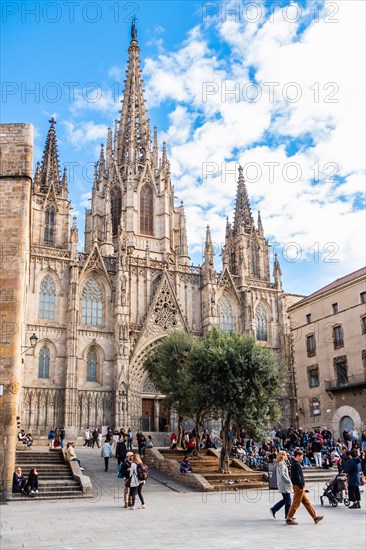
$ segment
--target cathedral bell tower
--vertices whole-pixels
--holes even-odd
[[[33,184],[32,193],[32,243],[43,246],[68,249],[70,225],[70,202],[68,198],[68,184],[66,167],[61,177],[58,155],[56,128],[55,129],[56,122],[53,116],[50,121],[50,126],[46,140],[45,146],[41,163],[37,163]]]

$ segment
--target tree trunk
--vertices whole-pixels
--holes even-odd
[[[222,430],[222,446],[220,454],[220,461],[219,466],[221,473],[225,474],[226,473],[230,473],[229,468],[229,459],[232,443],[232,435],[229,439],[228,435],[229,427],[230,429],[231,414],[229,413],[223,423]]]
[[[199,432],[200,428],[200,420],[199,416],[196,416],[195,422],[195,426],[196,438],[195,436],[196,444],[196,456],[199,457],[200,455],[200,436]]]
[[[182,443],[183,425],[183,415],[178,414],[178,427],[177,446],[177,450],[182,450]]]

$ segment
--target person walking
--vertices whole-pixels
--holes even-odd
[[[133,433],[130,427],[129,427],[127,431],[127,446],[128,450],[132,451],[133,447]]]
[[[290,476],[294,491],[294,498],[291,506],[286,518],[286,525],[296,525],[299,523],[292,519],[300,505],[303,504],[308,512],[311,516],[316,524],[323,520],[325,516],[318,516],[307,497],[305,490],[305,482],[301,464],[303,457],[303,452],[297,449],[294,453],[294,457],[291,464],[291,472]]]
[[[286,462],[287,458],[287,454],[286,451],[280,451],[277,456],[275,465],[276,469],[276,474],[277,480],[278,490],[282,495],[282,499],[269,509],[274,519],[276,517],[276,513],[285,505],[285,518],[287,519],[288,514],[291,506],[291,493],[293,493],[293,487]]]
[[[85,446],[90,447],[90,439],[91,435],[90,432],[89,427],[87,427],[84,433],[84,442],[83,447]]]
[[[105,465],[105,472],[109,471],[108,470],[109,458],[112,457],[112,446],[113,442],[112,441],[108,441],[106,440],[101,449],[101,455],[104,459]]]
[[[351,459],[343,470],[344,472],[348,474],[348,492],[349,500],[354,503],[348,509],[360,509],[361,507],[360,503],[361,499],[360,491],[359,487],[362,485],[361,480],[361,461],[358,455],[358,451],[355,449],[351,451]]]
[[[143,463],[138,453],[133,454],[133,461],[131,465],[130,474],[130,509],[133,510],[135,509],[135,504],[136,494],[138,494],[141,503],[140,508],[145,509],[146,507],[144,499],[142,494],[142,490],[145,482],[142,478],[141,480],[139,472],[140,468]]]
[[[130,475],[130,471],[133,457],[133,453],[130,451],[128,451],[125,460],[122,464],[120,472],[120,477],[125,479],[124,492],[124,508],[129,508],[130,490],[130,481],[131,483]]]

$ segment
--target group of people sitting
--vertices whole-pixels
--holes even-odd
[[[197,442],[196,431],[194,427],[191,431],[183,431],[181,441],[181,449],[194,453],[197,447]],[[217,443],[206,427],[202,434],[199,438],[199,448],[202,449],[217,448]],[[177,434],[174,431],[171,436],[171,444],[170,448],[173,449],[177,448],[178,440]]]
[[[23,475],[21,467],[17,467],[13,475],[12,493],[19,493],[33,497],[38,493],[38,473],[35,467],[30,469],[27,480]]]
[[[356,450],[361,458],[366,452],[366,436],[364,431],[360,438],[355,431],[349,432],[346,429],[341,436],[335,441],[332,436],[331,432],[325,427],[321,430],[308,431],[291,427],[287,430],[274,430],[270,433],[271,437],[268,441],[264,441],[261,446],[257,446],[251,437],[245,443],[245,434],[240,434],[233,439],[233,444],[231,452],[232,456],[240,459],[246,463],[251,469],[261,469],[266,470],[269,462],[273,462],[276,458],[277,454],[282,450],[290,452],[296,449],[302,449],[303,453],[302,466],[306,468],[316,467],[317,468],[330,469],[337,465],[346,451]]]

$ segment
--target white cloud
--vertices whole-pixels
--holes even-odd
[[[106,138],[108,129],[107,125],[103,124],[96,124],[90,121],[86,121],[78,123],[74,123],[74,122],[66,120],[62,122],[66,129],[66,133],[68,141],[76,148],[80,148],[84,145],[99,140],[104,142]]]
[[[170,124],[164,135],[167,139],[176,194],[185,201],[191,251],[200,251],[206,223],[210,223],[216,239],[222,242],[226,215],[232,216],[236,184],[234,176],[229,174],[223,185],[218,173],[202,182],[202,166],[209,162],[232,169],[236,160],[244,164],[256,163],[262,168],[262,176],[258,182],[246,182],[252,203],[260,207],[266,234],[283,245],[295,240],[301,248],[303,261],[310,261],[314,253],[311,247],[318,242],[320,257],[331,253],[330,243],[336,243],[338,263],[323,266],[338,277],[364,264],[364,214],[353,205],[364,191],[364,65],[364,3],[351,1],[340,5],[337,23],[325,22],[323,17],[316,23],[309,6],[302,12],[311,24],[299,35],[300,23],[285,22],[281,9],[274,12],[273,21],[257,23],[235,22],[233,18],[218,22],[215,29],[194,27],[179,50],[146,60],[144,71],[149,104],[158,105],[174,99],[174,107],[169,116]],[[256,102],[244,101],[243,96],[252,70],[263,96]],[[220,55],[209,45],[211,32],[218,32],[228,54]],[[291,183],[285,176],[291,161],[302,171],[300,181]],[[307,141],[297,150],[287,153],[287,146],[306,137]],[[268,162],[278,163],[274,181],[270,182]],[[269,85],[264,83],[275,83],[273,101],[269,94]],[[294,91],[302,93],[297,102],[291,102]],[[239,98],[225,93],[239,88]],[[203,101],[202,88],[212,91]],[[327,177],[335,171],[333,181]]]
[[[93,111],[112,116],[115,116],[121,99],[121,81],[119,69],[118,67],[112,67],[109,71],[109,76],[115,77],[116,81],[115,83],[107,88],[104,88],[95,83],[91,83],[85,86],[81,89],[74,89],[70,109],[71,114],[75,116],[85,111]]]
[[[81,201],[80,199],[79,205],[82,207],[86,208],[90,208],[91,206],[91,192],[86,192],[88,193],[82,193],[80,197]]]

